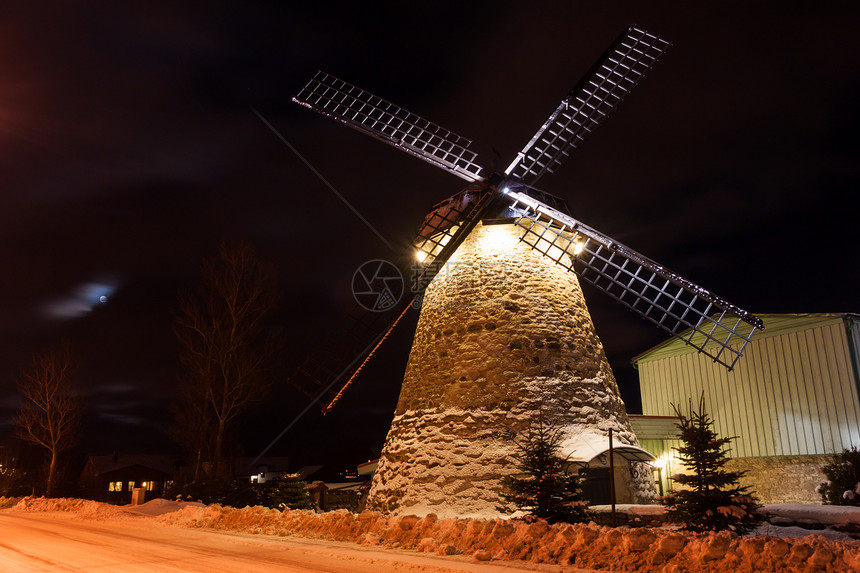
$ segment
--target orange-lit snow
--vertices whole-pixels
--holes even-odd
[[[201,528],[273,536],[290,536],[434,553],[440,555],[466,555],[477,561],[496,560],[521,560],[536,563],[571,565],[587,568],[630,571],[821,571],[860,571],[860,542],[829,539],[819,534],[808,534],[797,538],[762,535],[739,537],[732,534],[686,534],[666,528],[612,528],[594,525],[549,525],[544,522],[529,523],[500,519],[437,519],[434,515],[387,517],[375,512],[353,514],[342,510],[318,514],[311,511],[281,511],[258,507],[240,509],[154,500],[137,508],[110,506],[89,501],[24,498],[18,505],[5,511],[45,511],[74,513],[83,518],[97,520],[144,520],[153,526]],[[857,518],[857,509],[841,508],[837,511],[826,506],[803,506],[809,513],[838,514],[841,524]]]

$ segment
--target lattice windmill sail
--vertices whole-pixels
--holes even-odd
[[[556,171],[585,137],[607,117],[667,49],[669,42],[634,26],[622,33],[574,89],[567,95],[504,172],[484,175],[470,140],[325,72],[319,70],[293,101],[448,171],[472,184],[466,189],[437,205],[426,217],[413,244],[424,271],[412,288],[420,292],[479,222],[486,219],[510,219],[522,230],[520,240],[601,290],[672,336],[678,337],[731,370],[756,329],[764,328],[760,319],[572,217],[565,201],[532,186],[544,175]]]

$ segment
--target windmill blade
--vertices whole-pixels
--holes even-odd
[[[523,193],[509,191],[508,196],[512,202],[511,209],[518,214],[515,224],[523,229],[521,240],[616,299],[624,305],[670,334],[683,340],[731,370],[756,329],[763,329],[763,323],[759,318],[741,309],[603,234]]]
[[[532,186],[546,172],[555,172],[585,137],[620,103],[625,96],[657,61],[669,46],[669,42],[636,27],[630,27],[619,37],[598,62],[562,102],[504,172]]]
[[[323,71],[318,71],[314,76],[292,101],[364,133],[448,171],[470,182],[482,181],[481,168],[475,162],[477,154],[469,149],[472,141]]]

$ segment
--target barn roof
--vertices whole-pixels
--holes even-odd
[[[760,339],[806,329],[829,325],[843,321],[849,321],[860,322],[860,314],[850,313],[800,313],[796,314],[762,314],[758,315],[764,323],[764,330],[757,330],[753,335],[752,339]],[[687,344],[677,337],[673,337],[647,350],[632,358],[631,362],[634,368],[638,368],[639,363],[692,353],[698,352],[696,348]],[[748,336],[752,326],[742,321],[738,329],[743,335]],[[689,336],[691,328],[681,333],[680,337]],[[703,338],[700,333],[692,339]],[[712,342],[705,347],[717,345]]]

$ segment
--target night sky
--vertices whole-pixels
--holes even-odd
[[[623,29],[634,23],[673,42],[671,50],[560,171],[541,180],[539,187],[569,200],[574,216],[753,313],[858,312],[858,210],[860,130],[860,7],[853,1],[801,7],[786,3],[712,3],[684,9],[635,2],[397,3],[389,6],[351,2],[311,8],[299,3],[140,3],[136,9],[117,2],[27,3],[4,7],[0,25],[0,299],[0,441],[11,436],[17,400],[13,384],[32,354],[66,338],[81,358],[80,389],[89,407],[81,448],[89,453],[165,451],[178,371],[177,348],[170,328],[179,293],[195,286],[203,258],[216,252],[221,241],[244,241],[278,264],[281,302],[277,317],[288,348],[271,394],[247,416],[234,438],[247,456],[261,452],[307,402],[286,380],[314,343],[337,326],[353,304],[349,283],[357,266],[370,259],[401,258],[428,208],[464,186],[456,177],[291,103],[291,99],[319,67],[473,140],[483,166],[503,170],[562,98]],[[380,448],[395,405],[415,321],[413,316],[336,411],[324,419],[314,410],[269,451],[292,456],[297,463],[368,458]],[[660,331],[586,285],[586,298],[631,412],[640,406],[630,358],[665,339]],[[386,239],[384,243],[253,113],[253,107]]]

